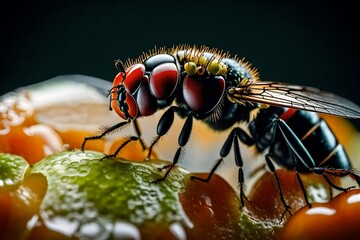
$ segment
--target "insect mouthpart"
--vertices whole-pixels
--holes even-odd
[[[109,90],[110,100],[110,107],[109,105],[110,110],[114,109],[114,110],[119,116],[125,120],[132,119],[134,119],[137,115],[137,106],[136,102],[134,98],[131,94],[127,92],[124,85],[123,84],[119,84],[115,86],[114,86]]]

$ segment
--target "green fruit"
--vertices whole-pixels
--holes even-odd
[[[158,171],[170,162],[155,160],[140,162],[127,161],[116,158],[104,158],[104,154],[90,151],[65,151],[45,158],[36,164],[24,176],[25,170],[19,171],[11,170],[19,174],[17,182],[18,187],[14,193],[10,193],[10,212],[4,222],[3,232],[10,239],[141,239],[178,239],[205,236],[209,239],[222,239],[228,237],[246,239],[272,239],[278,230],[276,226],[267,226],[250,218],[247,212],[241,211],[238,196],[228,183],[219,176],[215,174],[209,183],[189,179],[188,172],[180,167],[175,167],[163,182],[152,183],[164,176],[165,170]],[[5,157],[17,161],[22,158],[6,155]],[[23,198],[23,193],[27,193],[28,199]],[[17,165],[8,163],[8,159],[3,165]]]
[[[157,169],[164,166],[166,162],[162,161],[136,162],[124,161],[114,158],[108,158],[101,161],[104,155],[96,152],[88,152],[75,151],[73,152],[64,152],[46,158],[34,166],[30,174],[41,173],[47,178],[48,186],[47,192],[40,208],[40,215],[46,214],[46,226],[53,226],[53,230],[59,231],[68,236],[86,237],[90,234],[92,238],[113,237],[120,231],[117,226],[133,229],[139,229],[156,224],[160,228],[167,229],[171,223],[182,221],[185,217],[178,199],[177,193],[183,185],[183,179],[187,172],[179,168],[175,168],[165,180],[159,183],[151,182],[162,177],[161,172]],[[140,233],[135,231],[135,235]],[[65,228],[67,232],[63,232]]]
[[[29,166],[29,164],[22,157],[10,154],[6,154],[0,153],[0,194],[4,192],[8,192],[16,189],[21,183],[25,173]]]

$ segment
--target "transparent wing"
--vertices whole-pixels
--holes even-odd
[[[283,83],[271,82],[252,82],[243,86],[232,87],[227,90],[228,97],[231,101],[239,103],[249,102],[260,103],[276,106],[285,107],[330,114],[350,118],[360,118],[360,107],[354,103],[337,95],[314,88]]]

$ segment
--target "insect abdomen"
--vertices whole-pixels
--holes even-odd
[[[271,107],[267,109],[261,109],[256,117],[249,125],[249,129],[254,139],[257,148],[259,152],[263,152],[267,147],[271,147],[274,159],[279,164],[289,169],[294,169],[294,156],[280,132],[274,133],[275,129],[272,127],[276,118],[280,118],[285,121],[289,127],[301,141],[315,162],[315,166],[319,166],[348,169],[351,168],[350,162],[346,153],[342,145],[337,140],[334,134],[327,124],[317,113],[313,112],[277,107]],[[300,171],[306,171],[300,160],[299,165]],[[273,137],[275,133],[275,138]]]
[[[297,110],[286,122],[302,142],[305,147],[315,161],[315,165],[319,166],[337,168],[342,168],[347,169],[351,168],[350,162],[346,153],[343,147],[337,140],[334,134],[328,125],[317,113],[313,112],[303,111]]]

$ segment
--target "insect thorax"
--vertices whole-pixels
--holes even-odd
[[[173,52],[173,56],[175,56],[180,66],[183,80],[187,76],[191,76],[201,81],[212,80],[211,76],[220,76],[225,80],[224,95],[215,108],[207,114],[201,114],[197,116],[201,118],[212,128],[219,130],[225,129],[232,126],[235,122],[242,121],[248,121],[249,113],[255,106],[249,106],[245,103],[244,105],[235,104],[229,101],[226,96],[226,89],[231,86],[239,86],[254,81],[258,81],[258,72],[248,63],[235,57],[233,58],[227,53],[218,50],[205,47],[196,48],[194,47],[186,47],[177,49]]]
[[[243,59],[239,59],[237,56],[231,57],[229,53],[225,53],[217,49],[204,46],[199,47],[179,46],[173,50],[173,54],[177,59],[180,64],[181,70],[189,75],[205,76],[214,75],[223,76],[226,82],[226,86],[238,86],[249,81],[258,81],[259,75],[256,69],[250,66],[252,65]]]

